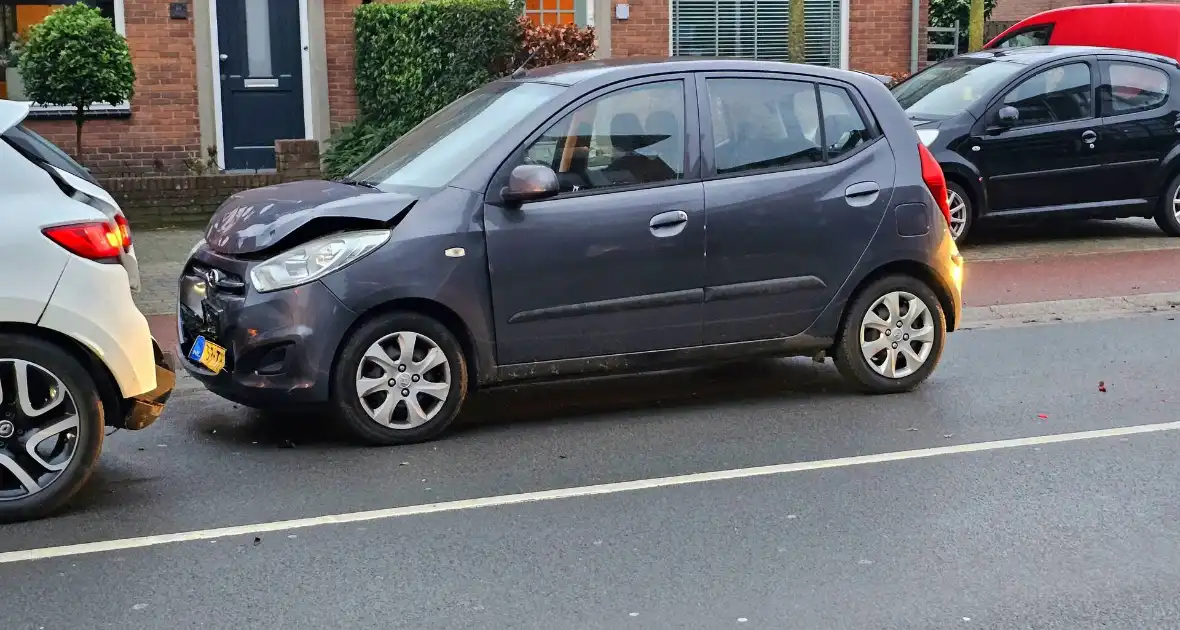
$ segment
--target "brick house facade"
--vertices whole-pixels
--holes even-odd
[[[995,8],[990,16],[990,21],[997,22],[1017,22],[1033,15],[1052,9],[1095,4],[1110,4],[1114,0],[998,0]],[[1119,3],[1141,3],[1149,1],[1153,3],[1176,3],[1180,0],[1119,0]]]
[[[324,140],[358,115],[354,83],[353,11],[365,0],[189,0],[180,3],[155,0],[84,0],[106,11],[129,42],[138,77],[135,96],[128,105],[95,107],[84,129],[85,165],[103,174],[188,172],[214,149],[213,168],[232,170],[274,167],[273,139],[290,138]],[[879,73],[907,73],[913,59],[925,59],[928,0],[918,0],[918,51],[911,55],[913,0],[808,0],[809,61],[814,48],[817,62]],[[690,7],[717,0],[629,0],[625,11],[618,8],[625,0],[529,0],[525,9],[541,20],[573,21],[597,26],[601,56],[666,55],[689,50],[683,25]],[[28,125],[69,151],[73,146],[73,123],[59,110],[38,108]],[[691,43],[721,47],[722,28],[696,22]],[[779,14],[780,36],[785,38],[785,12],[790,0],[759,0],[761,16],[769,5]],[[65,4],[76,0],[0,0],[0,7]],[[760,51],[735,48],[724,54],[770,56],[779,44],[772,36]],[[260,19],[272,25],[259,31],[251,26]],[[748,24],[748,18],[737,16],[735,24]],[[560,9],[568,6],[573,13],[567,18]]]

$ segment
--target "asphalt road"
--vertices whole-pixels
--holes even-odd
[[[57,546],[184,532],[189,540],[0,564],[0,628],[34,628],[809,628],[1127,628],[1180,628],[1176,583],[1180,580],[1180,424],[1149,433],[978,446],[982,443],[1179,421],[1174,372],[1180,355],[1180,320],[1158,315],[1087,323],[971,331],[953,335],[943,364],[928,384],[913,394],[873,399],[848,392],[832,367],[803,360],[763,362],[491,392],[474,399],[464,427],[444,441],[398,449],[357,448],[341,441],[316,418],[260,418],[199,392],[177,396],[160,424],[145,432],[109,438],[101,469],[73,511],[53,520],[0,528],[0,552],[35,549],[69,555]],[[355,512],[414,505],[400,516],[261,532],[203,538],[199,530]],[[731,473],[587,491],[578,487],[713,472]],[[514,504],[504,495],[567,488],[559,497]],[[748,468],[819,460],[824,462],[752,476]],[[428,503],[490,498],[431,510]],[[906,460],[894,453],[937,448]]]

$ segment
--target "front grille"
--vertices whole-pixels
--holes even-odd
[[[186,360],[196,337],[203,336],[209,341],[229,348],[229,338],[232,331],[228,330],[222,316],[228,308],[233,308],[242,302],[247,289],[240,275],[194,260],[186,266],[180,282],[178,302],[178,322],[180,350]],[[227,356],[226,371],[232,371],[234,359],[232,350]]]

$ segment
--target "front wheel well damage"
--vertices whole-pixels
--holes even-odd
[[[89,349],[79,342],[63,333],[31,324],[12,322],[0,322],[0,334],[20,335],[38,339],[57,346],[75,358],[93,378],[103,407],[105,425],[111,427],[122,428],[124,421],[125,403],[116,380],[106,365]]]
[[[849,312],[856,300],[867,287],[879,279],[891,275],[904,275],[913,277],[928,285],[937,297],[947,319],[947,331],[953,331],[959,324],[954,318],[954,303],[949,290],[938,278],[934,271],[926,265],[916,261],[908,260],[901,260],[888,263],[876,269],[861,280],[845,302],[845,307],[839,319],[837,330],[842,330],[847,320]]]
[[[433,318],[447,328],[457,339],[468,364],[470,389],[475,390],[479,381],[479,368],[478,355],[472,335],[460,316],[448,307],[438,302],[423,298],[399,298],[373,307],[364,312],[349,328],[343,336],[334,356],[331,370],[334,373],[340,359],[340,355],[349,338],[362,326],[376,318],[395,312],[411,312]]]

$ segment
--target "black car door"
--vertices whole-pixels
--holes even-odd
[[[700,344],[703,291],[705,222],[697,143],[697,118],[692,75],[665,75],[658,78],[613,85],[572,104],[525,143],[521,151],[502,166],[502,172],[524,163],[549,165],[557,174],[562,190],[556,197],[512,207],[487,204],[484,219],[494,313],[498,362],[502,365],[692,347]]]
[[[970,149],[983,176],[988,198],[988,211],[997,213],[1055,210],[1067,210],[1071,207],[1087,207],[1102,200],[1105,193],[1098,176],[1103,160],[1097,149],[1098,121],[1094,104],[1094,60],[1086,58],[1056,64],[1038,71],[1018,83],[993,103],[975,127]],[[998,113],[1005,107],[1015,108],[1017,120],[1003,124]]]
[[[830,302],[864,252],[881,221],[892,192],[895,174],[894,156],[887,142],[866,121],[864,101],[845,85],[786,75],[709,73],[698,76],[698,99],[701,111],[708,234],[706,254],[705,317],[704,342],[710,344],[788,337],[804,331]]]
[[[1150,209],[1161,192],[1152,187],[1165,178],[1158,177],[1162,161],[1180,139],[1180,103],[1169,96],[1173,75],[1161,66],[1147,62],[1107,58],[1099,61],[1102,80],[1098,91],[1101,120],[1097,150],[1105,157],[1106,166],[1102,172],[1108,200]]]

